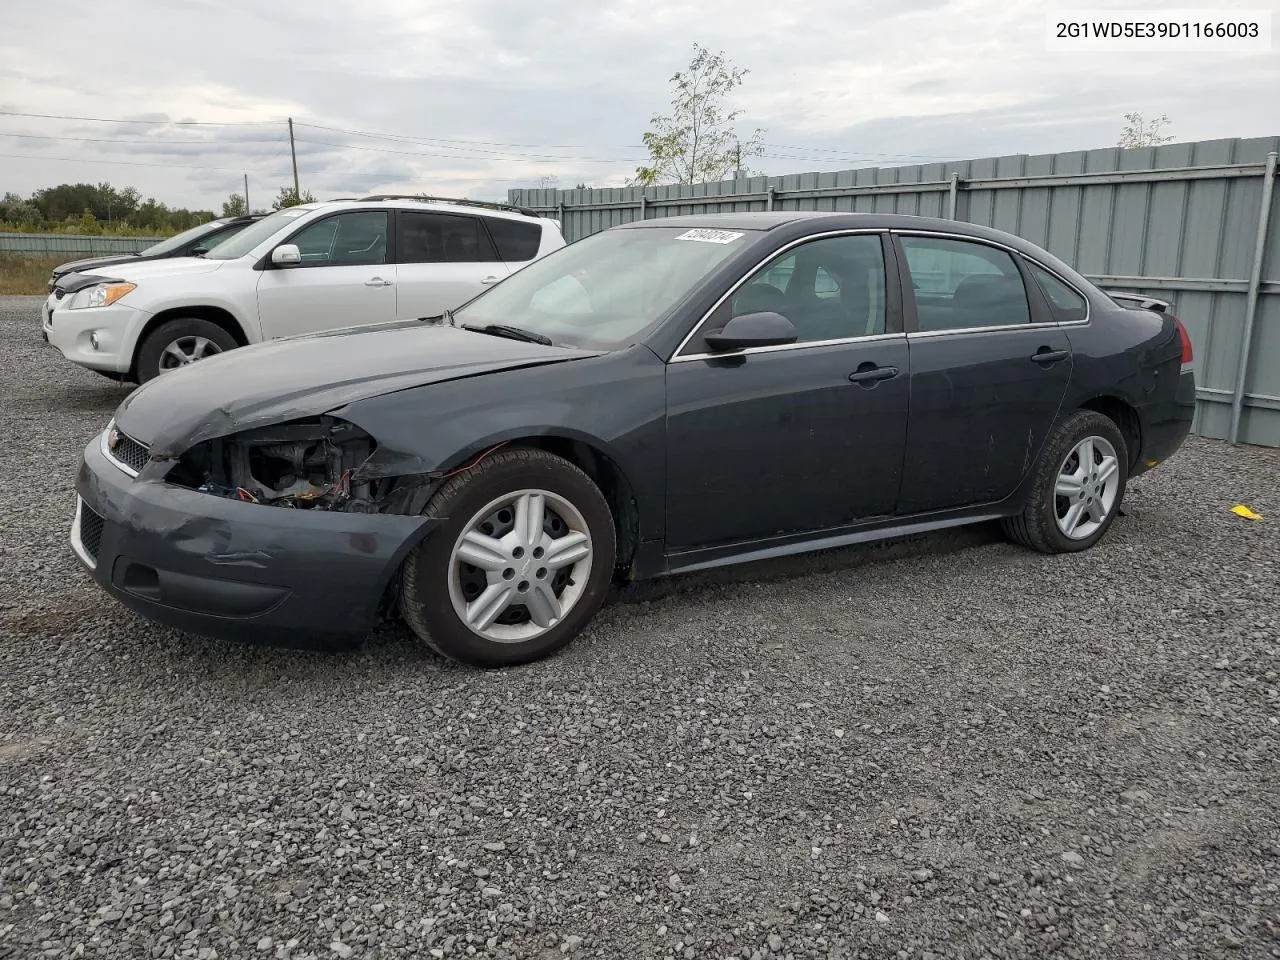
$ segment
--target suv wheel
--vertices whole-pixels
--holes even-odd
[[[144,383],[163,373],[238,347],[237,342],[225,329],[209,321],[197,318],[179,318],[162,323],[146,337],[139,351],[137,365],[137,381]]]

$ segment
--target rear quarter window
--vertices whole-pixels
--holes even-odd
[[[541,243],[542,229],[539,224],[486,216],[484,219],[502,260],[508,262],[524,262],[535,258]]]
[[[1031,274],[1049,302],[1054,318],[1057,322],[1076,322],[1086,320],[1088,313],[1088,305],[1086,299],[1064,282],[1035,263],[1027,261]]]

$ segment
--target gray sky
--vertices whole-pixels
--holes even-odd
[[[0,33],[0,110],[103,118],[279,122],[224,126],[130,125],[0,116],[0,133],[83,139],[39,139],[0,135],[0,189],[22,193],[61,182],[108,180],[176,205],[215,207],[249,175],[252,205],[264,206],[291,177],[284,119],[400,138],[380,139],[298,126],[301,185],[321,197],[403,189],[490,198],[553,176],[561,187],[621,185],[645,154],[637,145],[651,115],[668,107],[670,75],[687,65],[695,40],[751,70],[735,104],[745,110],[743,133],[763,126],[769,148],[752,166],[771,174],[1022,153],[1036,153],[1114,145],[1128,110],[1169,114],[1177,140],[1280,134],[1280,48],[1257,54],[1048,53],[1043,41],[1045,4],[996,0],[558,0],[309,0],[94,0],[10,1]],[[1264,4],[1199,1],[1202,9],[1259,8]],[[1160,6],[1129,0],[1125,8]]]

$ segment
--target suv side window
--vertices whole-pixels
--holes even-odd
[[[400,210],[397,214],[397,258],[400,263],[468,263],[497,261],[498,257],[479,217]]]
[[[534,260],[542,241],[542,227],[538,224],[497,217],[483,217],[503,262],[522,262]]]
[[[1064,282],[1034,262],[1026,261],[1028,268],[1048,301],[1055,320],[1059,322],[1076,322],[1086,320],[1088,313],[1088,304],[1085,298]]]
[[[301,267],[352,265],[385,264],[388,232],[387,213],[382,211],[352,211],[323,219],[302,229],[289,240],[301,250]]]
[[[906,235],[899,237],[906,257],[916,301],[918,328],[922,333],[1028,323],[1031,319],[1027,296],[1021,275],[1012,257],[1003,250],[981,243],[943,238]]]
[[[796,326],[801,343],[884,334],[886,327],[885,268],[880,234],[858,234],[823,238],[805,243],[766,263],[714,316],[708,329],[720,327],[732,317],[747,313],[769,311],[782,314]]]

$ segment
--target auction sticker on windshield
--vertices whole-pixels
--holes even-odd
[[[709,229],[691,229],[675,237],[676,240],[686,240],[722,244],[726,244],[742,237],[744,233]]]

